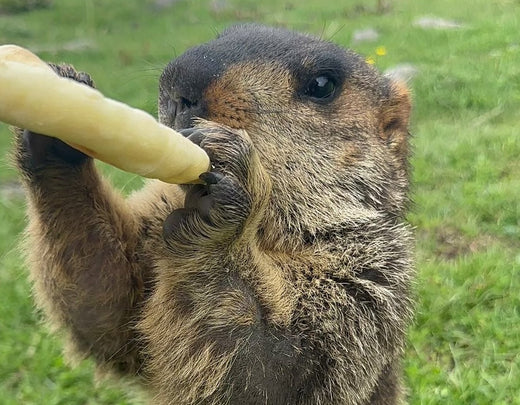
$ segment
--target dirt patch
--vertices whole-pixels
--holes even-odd
[[[24,199],[25,195],[24,190],[20,182],[14,181],[8,181],[6,182],[0,182],[0,199],[7,200],[17,200]]]
[[[470,238],[459,230],[453,227],[445,227],[437,229],[437,230],[433,236],[437,243],[435,254],[440,257],[446,260],[453,260],[463,256],[485,250],[496,242],[496,238],[490,235],[483,234],[475,238]]]
[[[431,16],[421,17],[416,19],[413,23],[413,25],[424,29],[446,30],[450,29],[454,29],[465,28],[465,25],[456,21],[448,20],[442,18]]]

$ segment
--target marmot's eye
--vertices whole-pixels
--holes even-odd
[[[330,98],[335,94],[336,86],[333,80],[326,76],[317,76],[311,80],[306,89],[305,94],[310,97],[323,100]]]

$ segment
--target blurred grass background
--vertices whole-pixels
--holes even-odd
[[[156,114],[157,80],[163,65],[187,48],[214,37],[223,28],[235,22],[256,21],[309,32],[358,51],[382,70],[405,64],[416,74],[410,81],[415,107],[412,125],[414,153],[413,197],[416,203],[408,219],[416,227],[418,275],[417,289],[418,307],[416,321],[411,330],[405,365],[410,404],[520,404],[520,37],[520,0],[476,0],[472,2],[451,0],[322,1],[270,0],[117,0],[0,0],[0,43],[16,43],[31,49],[50,61],[65,61],[91,74],[104,94]],[[92,364],[87,361],[72,369],[65,364],[59,341],[47,332],[33,306],[27,276],[17,245],[24,227],[24,200],[7,157],[12,137],[4,124],[0,128],[0,400],[0,404],[134,404],[129,388],[94,383]],[[141,179],[104,166],[102,168],[124,192],[140,187]],[[423,17],[439,17],[453,25],[431,27]],[[358,36],[369,28],[377,32],[377,38]]]

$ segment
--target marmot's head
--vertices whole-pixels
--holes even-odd
[[[194,119],[203,118],[247,131],[273,181],[273,210],[282,214],[285,227],[312,232],[360,217],[379,215],[401,216],[406,203],[408,180],[408,122],[410,110],[409,94],[405,86],[382,76],[359,56],[326,41],[289,31],[253,25],[231,27],[215,40],[190,49],[166,67],[160,79],[159,116],[163,123],[178,130],[194,126]]]

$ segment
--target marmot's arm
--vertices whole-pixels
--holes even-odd
[[[27,247],[36,296],[54,326],[68,331],[75,350],[84,355],[91,355],[101,364],[123,371],[133,372],[139,368],[140,359],[136,347],[137,337],[134,328],[149,277],[150,265],[139,244],[142,222],[136,212],[98,173],[91,158],[56,139],[18,129],[16,136],[16,161],[27,189],[29,221]],[[87,75],[77,73],[69,66],[52,66],[59,74],[91,84]]]

